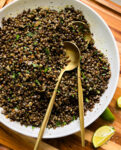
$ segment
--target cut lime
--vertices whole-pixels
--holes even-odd
[[[112,113],[109,108],[106,108],[106,109],[102,115],[101,114],[102,119],[106,120],[107,121],[111,121],[111,122],[115,120],[115,118],[113,114]]]
[[[121,95],[117,100],[117,104],[120,109],[121,107]]]
[[[106,143],[113,135],[115,131],[115,129],[113,127],[109,126],[103,126],[99,128],[95,131],[95,132],[93,136],[93,137],[92,141],[95,148],[99,147]]]

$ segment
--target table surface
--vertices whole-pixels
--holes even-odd
[[[97,149],[100,150],[111,150],[109,149],[117,150],[121,150],[121,109],[116,108],[116,101],[119,96],[121,96],[121,71],[120,74],[118,85],[116,91],[112,100],[109,106],[109,107],[115,116],[116,120],[112,123],[105,121],[100,118],[98,119],[91,125],[86,129],[86,147],[84,148],[81,147],[80,137],[80,133],[79,133],[62,138],[56,139],[45,140],[40,144],[40,148],[41,150],[45,150],[46,144],[47,143],[49,144],[50,148],[47,149],[50,150],[58,150],[56,149],[63,150],[92,150],[94,149],[91,142],[92,136],[95,130],[101,126],[104,125],[110,125],[114,127],[116,131],[114,135],[111,139],[111,140],[99,148]],[[109,26],[116,40],[119,49],[120,59],[121,57],[121,11],[121,7],[112,3],[110,3],[110,0],[100,1],[102,0],[80,0],[85,3],[91,7],[100,14]],[[35,138],[26,137],[12,131],[6,127],[4,125],[0,124],[0,150],[7,150],[11,149],[16,150],[32,150],[35,142]],[[13,0],[6,0],[8,1],[1,5],[4,5],[8,3]],[[0,0],[0,3],[5,0]]]

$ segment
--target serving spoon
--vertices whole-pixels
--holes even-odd
[[[80,54],[79,50],[75,44],[70,42],[64,42],[64,48],[66,51],[66,56],[68,57],[69,61],[69,63],[62,69],[58,78],[58,81],[57,82],[51,98],[46,112],[44,119],[41,125],[37,140],[35,144],[34,150],[37,150],[39,145],[39,143],[42,138],[44,131],[49,120],[50,115],[54,104],[57,91],[58,88],[62,77],[64,73],[64,72],[73,70],[73,69],[77,68],[77,67],[80,63]]]

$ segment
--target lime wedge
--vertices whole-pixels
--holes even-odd
[[[113,135],[115,131],[115,129],[113,127],[109,126],[103,126],[99,128],[95,131],[95,132],[93,136],[93,137],[92,141],[95,148],[99,147],[106,143]]]
[[[115,118],[113,114],[112,113],[109,108],[106,108],[106,109],[102,115],[101,114],[102,119],[107,120],[105,121],[110,121],[111,122],[115,120]]]
[[[117,100],[117,104],[120,109],[121,107],[121,95]]]

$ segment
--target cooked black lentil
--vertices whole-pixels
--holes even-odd
[[[80,49],[81,55],[80,59],[82,76],[82,83],[84,95],[84,111],[90,110],[91,111],[96,103],[99,102],[100,97],[103,93],[107,87],[109,79],[111,75],[110,66],[107,59],[94,45],[94,41],[92,39],[89,44],[86,42],[85,33],[91,34],[90,32],[89,25],[85,19],[81,11],[76,10],[72,7],[68,7],[58,12],[54,10],[38,8],[33,10],[29,10],[25,11],[21,14],[14,18],[3,19],[2,24],[4,25],[0,29],[0,99],[0,106],[4,109],[3,113],[9,118],[14,121],[19,121],[21,124],[37,126],[40,126],[47,108],[49,102],[59,74],[61,69],[65,61],[65,52],[63,46],[63,41],[72,41],[76,43]],[[70,72],[66,72],[63,77],[61,83],[57,92],[56,100],[54,106],[50,119],[48,126],[49,128],[67,124],[78,117],[77,83],[77,71],[76,69]],[[80,27],[71,23],[74,21],[81,21],[82,25]]]

